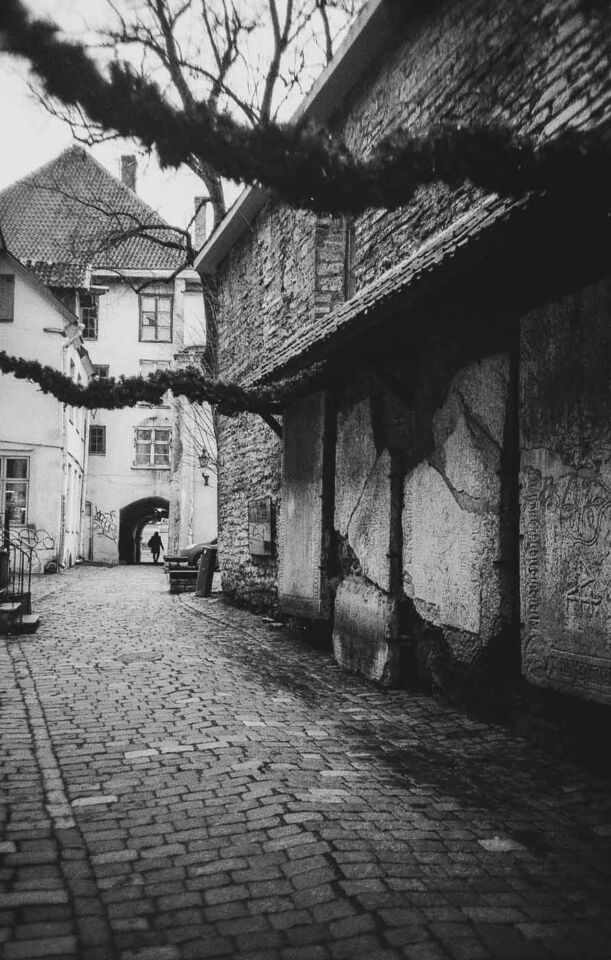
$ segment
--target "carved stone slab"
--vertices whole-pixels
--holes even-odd
[[[608,291],[600,284],[523,319],[521,343],[521,600],[523,673],[531,683],[611,704],[611,390],[608,370],[610,333]]]

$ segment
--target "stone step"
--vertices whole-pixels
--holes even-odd
[[[0,616],[14,617],[18,615],[22,608],[22,604],[19,602],[4,602],[0,604]]]
[[[40,624],[40,616],[33,614],[26,614],[17,619],[15,623],[15,629],[17,633],[26,634],[34,633]]]
[[[15,624],[16,621],[22,611],[22,604],[18,602],[4,602],[0,604],[0,633],[4,634],[14,632]]]

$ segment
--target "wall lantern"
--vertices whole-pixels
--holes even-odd
[[[209,484],[209,480],[210,476],[208,468],[208,453],[203,448],[198,458],[200,467],[202,472],[202,477],[206,486],[210,485]]]

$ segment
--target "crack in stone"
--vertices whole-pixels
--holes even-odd
[[[478,440],[474,428],[476,428],[497,450],[501,451],[502,447],[500,442],[494,437],[485,423],[475,412],[471,407],[458,386],[455,391],[463,409],[466,424],[474,440]],[[502,378],[506,385],[507,387],[507,382]]]
[[[430,465],[435,469],[448,488],[452,496],[460,509],[473,514],[480,515],[494,512],[492,505],[486,500],[477,498],[463,491],[457,490],[443,471],[435,462],[429,461]]]
[[[361,503],[368,485],[377,466],[380,458],[377,456],[368,474],[363,483],[362,489],[346,525],[346,538],[349,542],[350,526],[355,514]]]

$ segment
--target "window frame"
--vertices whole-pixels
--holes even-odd
[[[10,323],[14,322],[15,312],[15,274],[5,273],[0,273],[0,285],[9,292],[10,289],[10,296],[8,292],[4,296],[4,292],[0,292],[0,322]],[[7,304],[6,317],[4,314],[4,305]]]
[[[74,359],[70,357],[69,366],[69,379],[74,383],[76,379],[75,372],[76,374],[76,365]],[[75,409],[73,405],[68,405],[68,414],[70,423],[74,424],[74,411]]]
[[[132,468],[139,469],[167,470],[171,469],[172,433],[172,427],[167,425],[158,426],[152,425],[134,426],[133,453],[133,459]],[[148,460],[144,462],[138,462],[138,445],[149,447]],[[155,462],[155,456],[161,447],[167,448],[167,461]],[[156,432],[167,434],[167,440],[162,440],[155,437]],[[151,434],[150,441],[139,437],[139,433],[146,433]]]
[[[99,364],[93,364],[92,379],[99,380],[99,381],[108,380],[110,376],[109,371],[109,365]],[[101,371],[106,371],[103,373],[99,372]]]
[[[106,456],[107,448],[106,425],[90,424],[89,431],[88,454],[95,456]],[[103,449],[93,449],[94,445],[94,430],[96,435],[102,439],[102,445]],[[97,440],[95,445],[97,446]]]
[[[151,291],[142,291],[139,295],[139,342],[146,343],[173,343],[173,318],[174,294],[169,292]],[[157,335],[159,328],[157,320],[159,313],[159,301],[169,301],[169,328],[162,329],[169,329],[169,336],[161,338]],[[145,313],[150,313],[150,310],[144,311],[144,301],[148,299],[156,301],[154,310],[155,320],[154,324],[144,324],[143,321]],[[144,337],[143,334],[144,330],[155,328],[156,334],[154,338]]]
[[[16,456],[11,453],[2,453],[0,456],[0,514],[1,522],[4,523],[5,519],[7,484],[21,484],[25,486],[25,496],[23,509],[23,518],[17,521],[12,518],[9,519],[10,526],[25,526],[28,522],[30,482],[30,457],[26,456]],[[7,477],[7,462],[11,460],[22,461],[26,464],[26,477]]]
[[[97,341],[99,337],[99,294],[88,292],[79,296],[79,313],[80,321],[83,327],[82,336],[83,340]],[[87,323],[92,319],[95,332],[92,334],[87,331]],[[87,304],[82,303],[84,298],[88,298],[91,302]],[[93,311],[90,317],[85,315],[85,311]]]
[[[161,370],[167,371],[171,369],[171,360],[167,359],[154,359],[140,358],[139,361],[140,376],[145,380],[151,373],[155,373]],[[151,369],[146,369],[147,365],[150,365]]]

